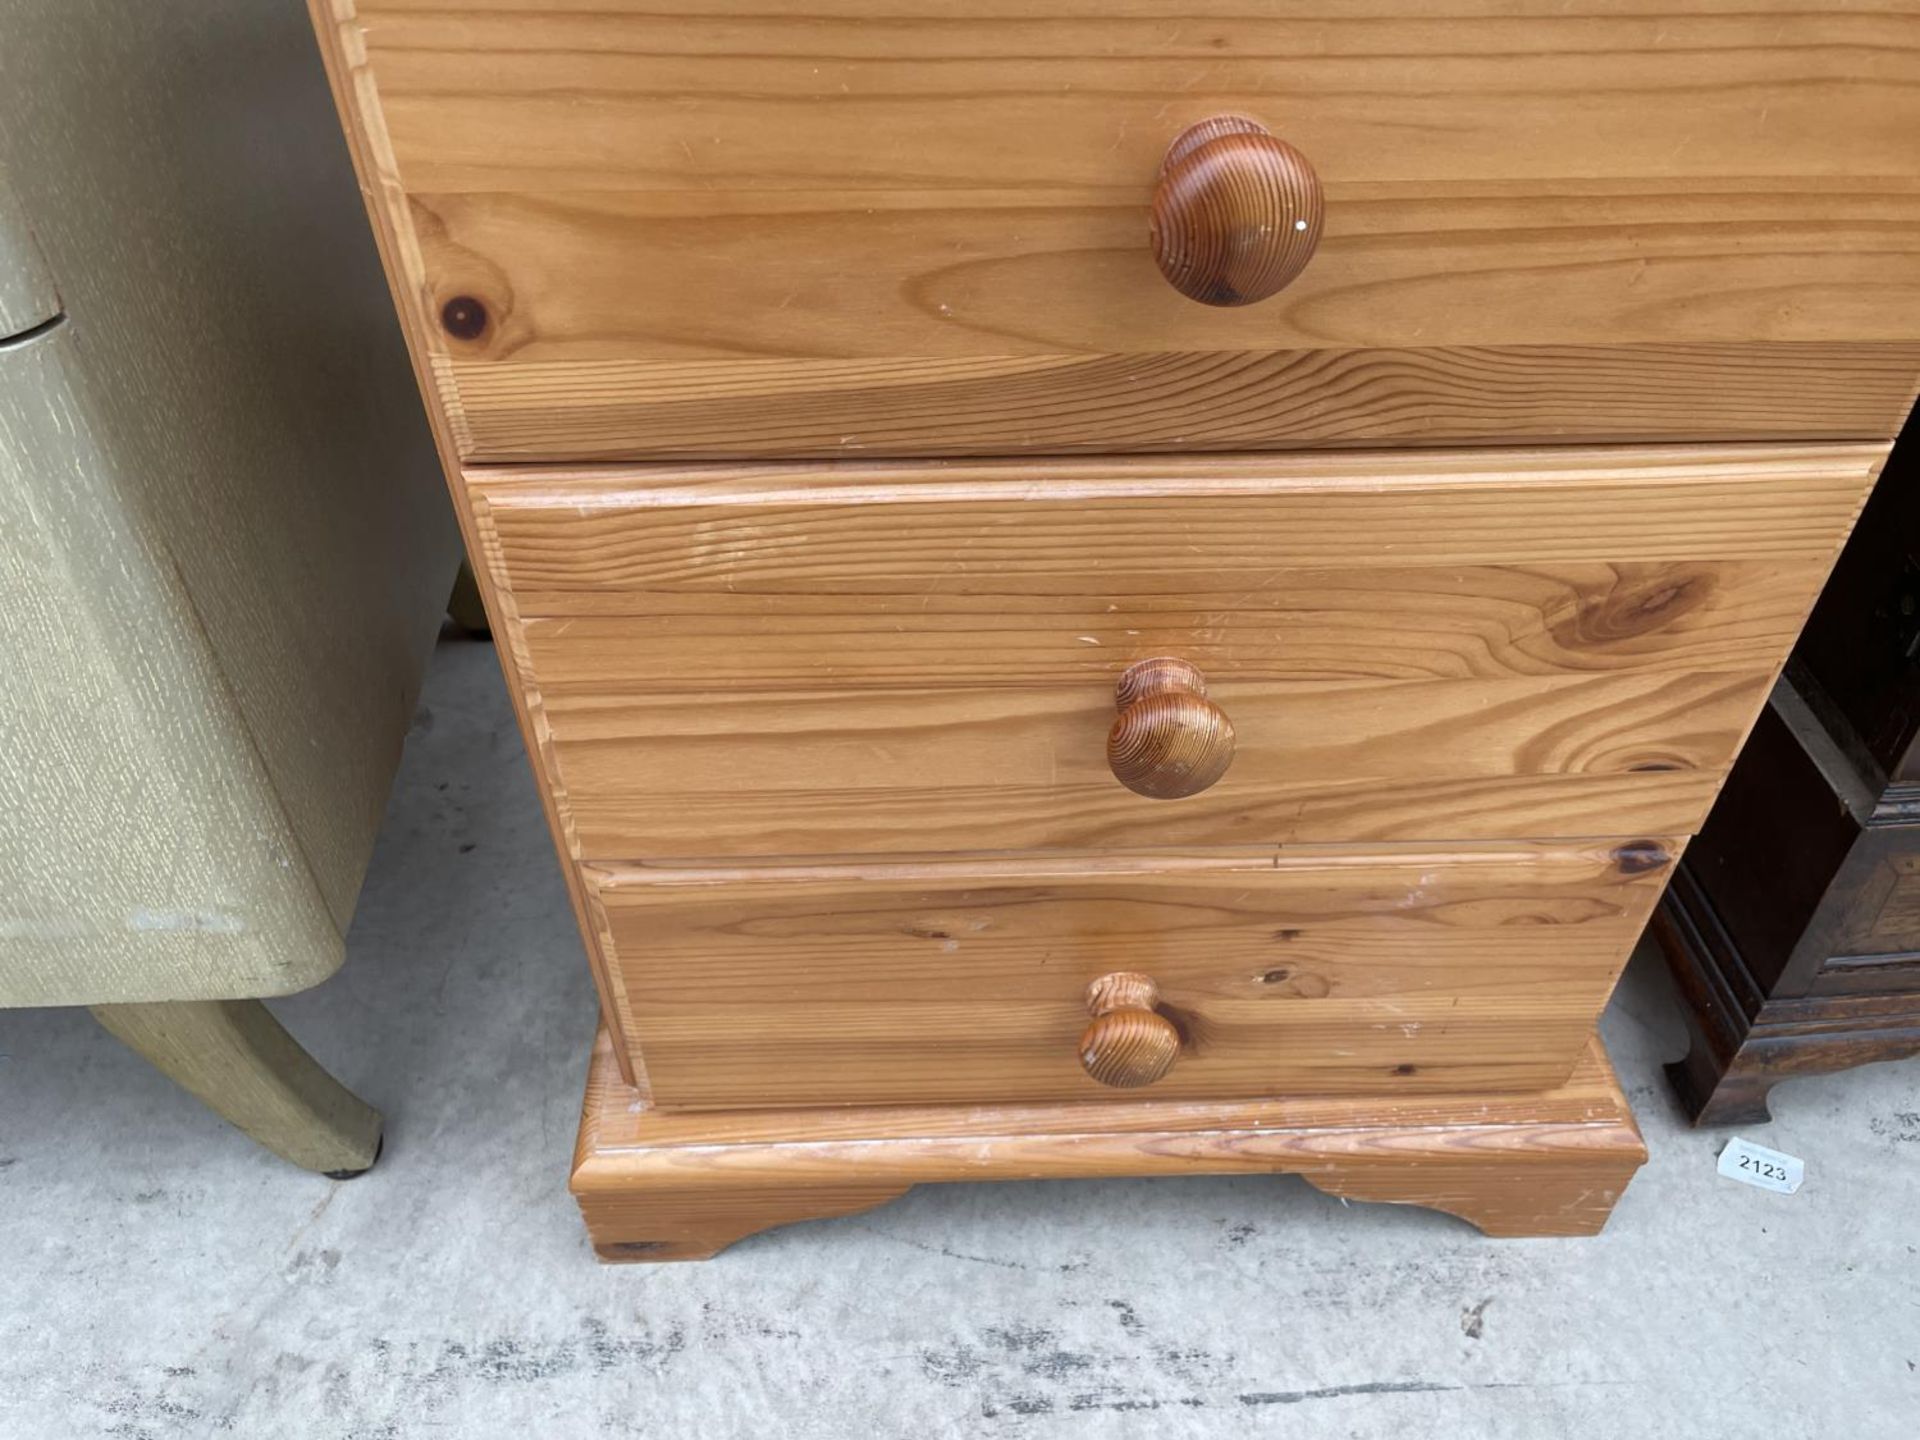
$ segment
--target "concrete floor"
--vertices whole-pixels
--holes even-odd
[[[637,1437],[1316,1436],[1913,1437],[1920,1423],[1920,1062],[1787,1085],[1755,1138],[1806,1159],[1806,1188],[1785,1198],[1716,1177],[1722,1136],[1682,1130],[1658,1072],[1681,1047],[1664,973],[1640,956],[1604,1027],[1653,1152],[1602,1238],[1491,1242],[1451,1217],[1405,1208],[1340,1204],[1294,1179],[1240,1178],[929,1187],[873,1213],[767,1233],[704,1265],[598,1266],[564,1188],[595,1004],[491,650],[451,641],[440,648],[340,976],[276,1008],[307,1046],[389,1115],[386,1157],[370,1175],[342,1185],[291,1170],[224,1127],[75,1012],[0,1012],[0,1436]]]

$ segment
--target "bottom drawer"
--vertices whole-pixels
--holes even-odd
[[[617,1031],[639,1060],[657,1106],[673,1108],[1028,1102],[1116,1097],[1082,1065],[1089,985],[1116,971],[1150,976],[1178,1052],[1147,1094],[1169,1098],[1543,1089],[1566,1080],[1663,885],[1680,841],[1642,839],[1577,845],[1268,849],[1223,854],[943,860],[885,865],[791,865],[726,870],[606,865],[586,867],[606,944]],[[1122,1016],[1093,1041],[1102,1068],[1139,1019],[1149,1047],[1168,1033],[1147,1015]]]

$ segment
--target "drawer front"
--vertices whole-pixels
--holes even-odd
[[[1143,1092],[1155,1098],[1547,1088],[1564,1080],[1664,882],[1677,842],[1646,839],[1577,848],[1507,846],[1438,851],[1264,852],[1214,857],[1089,858],[708,872],[590,866],[620,1010],[616,1031],[640,1049],[655,1103],[682,1108],[917,1102],[989,1103],[1111,1098],[1120,1092],[1089,1079],[1081,1059],[1089,983],[1117,971],[1148,975],[1180,1046],[1170,1071]]]
[[[508,634],[579,859],[781,856],[1688,833],[1699,824],[1867,487],[1877,449],[1405,456],[1304,460],[736,468],[595,478],[544,473],[473,480],[480,531],[509,615]],[[1231,768],[1211,789],[1174,801],[1142,798],[1116,781],[1106,751],[1117,677],[1133,662],[1164,654],[1196,664],[1237,733]]]
[[[540,5],[424,7],[411,0],[332,0],[325,36],[384,209],[401,283],[465,457],[478,460],[768,455],[1041,453],[1457,441],[1885,438],[1897,431],[1920,361],[1920,14],[1825,0],[1677,0],[1652,8],[1599,0],[1321,6],[1311,16],[1273,0],[1199,12],[1174,0],[1035,0],[1017,7],[722,0],[665,9],[635,0],[548,0]],[[1324,193],[1324,229],[1306,269],[1278,296],[1236,309],[1192,303],[1162,278],[1149,245],[1148,215],[1169,143],[1196,122],[1235,113],[1261,122],[1308,158]]]

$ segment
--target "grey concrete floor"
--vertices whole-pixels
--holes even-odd
[[[491,649],[455,640],[438,653],[339,977],[276,1009],[317,1056],[388,1113],[387,1155],[369,1176],[339,1184],[292,1170],[225,1128],[76,1012],[0,1012],[0,1437],[861,1436],[1770,1437],[1913,1437],[1920,1426],[1920,1062],[1783,1085],[1758,1140],[1804,1157],[1810,1178],[1796,1197],[1774,1196],[1715,1176],[1722,1136],[1682,1129],[1658,1071],[1682,1047],[1664,973],[1644,953],[1631,969],[1603,1027],[1653,1152],[1602,1238],[1579,1241],[1489,1241],[1456,1219],[1409,1208],[1340,1204],[1292,1178],[1228,1178],[928,1187],[871,1214],[771,1231],[704,1265],[604,1267],[595,1263],[564,1187],[595,1004]]]

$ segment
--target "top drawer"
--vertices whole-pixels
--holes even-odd
[[[467,460],[1045,452],[1489,441],[1891,437],[1920,365],[1920,16],[1834,0],[1459,0],[1439,16],[1425,0],[1354,0],[1307,14],[1279,0],[1200,8],[1174,0],[1045,0],[965,4],[904,0],[696,0],[664,9],[635,0],[315,0],[345,17],[325,28],[391,232],[387,237],[462,454]],[[1325,232],[1300,278],[1265,303],[1227,310],[1185,300],[1160,276],[1148,244],[1148,211],[1163,153],[1187,126],[1224,113],[1255,117],[1308,156],[1325,190]]]

